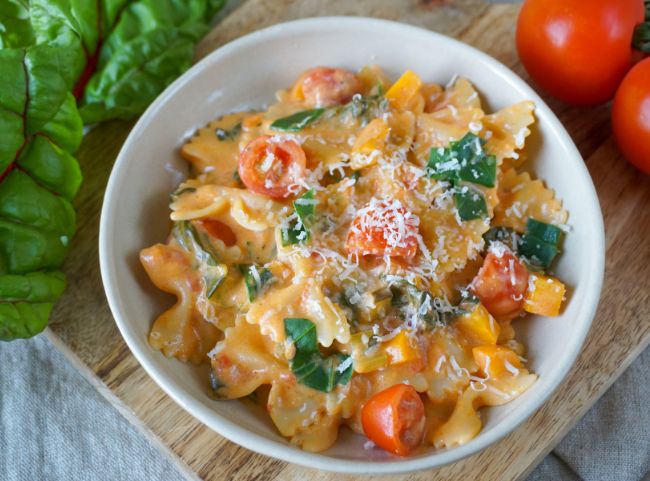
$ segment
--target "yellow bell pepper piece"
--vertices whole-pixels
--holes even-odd
[[[355,372],[362,373],[366,373],[382,369],[388,365],[388,356],[384,350],[379,346],[372,348],[368,348],[368,341],[372,335],[372,331],[363,331],[351,335],[350,340],[351,353],[353,360],[353,368]]]
[[[381,118],[376,118],[365,126],[358,135],[352,148],[352,156],[350,164],[351,168],[356,170],[376,163],[377,157],[370,154],[376,151],[382,151],[385,146],[389,131],[387,122]]]
[[[495,378],[505,374],[517,375],[522,367],[521,361],[515,352],[506,347],[498,345],[486,345],[472,348],[472,353],[475,361],[484,375],[490,378]]]
[[[392,339],[384,344],[384,349],[388,356],[388,360],[390,365],[400,364],[416,360],[420,358],[420,353],[418,349],[412,345],[408,335],[405,331],[401,331]]]
[[[529,313],[547,316],[558,316],[559,314],[566,290],[564,284],[555,278],[548,276],[533,274],[529,281],[529,287],[525,297],[524,306],[524,310]]]
[[[496,344],[501,330],[499,325],[482,304],[478,303],[472,311],[457,318],[454,324],[467,339],[471,343],[475,345],[483,345]]]
[[[390,88],[385,95],[392,107],[401,110],[407,110],[411,102],[418,93],[422,85],[422,81],[414,72],[407,70]]]

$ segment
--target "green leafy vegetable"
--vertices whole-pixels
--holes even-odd
[[[351,114],[354,117],[362,120],[362,125],[365,125],[373,119],[379,117],[383,114],[388,111],[388,101],[383,95],[383,89],[379,83],[378,85],[378,93],[375,95],[365,96],[357,95],[353,96],[352,100],[342,108],[342,112]]]
[[[218,140],[222,141],[233,140],[237,138],[241,132],[242,128],[241,123],[238,123],[229,130],[221,128],[215,128],[215,134]]]
[[[298,112],[286,117],[275,120],[270,126],[271,129],[283,131],[294,132],[301,130],[321,117],[325,111],[324,107],[307,110]]]
[[[281,229],[281,234],[282,242],[284,246],[300,243],[308,242],[311,238],[311,227],[315,211],[316,199],[315,201],[313,188],[305,193],[293,202],[296,218],[292,219],[287,227]]]
[[[489,187],[494,187],[496,180],[496,157],[485,153],[483,149],[486,141],[471,133],[467,133],[461,140],[452,142],[447,148],[431,148],[427,169],[430,176],[435,179],[448,181],[454,184],[464,181]]]
[[[43,330],[53,304],[63,291],[64,281],[62,274],[56,271],[63,261],[75,230],[75,216],[71,202],[81,183],[81,173],[77,162],[72,155],[81,141],[82,123],[73,98],[69,91],[72,78],[59,68],[67,54],[59,48],[48,46],[37,46],[24,49],[0,49],[0,63],[2,70],[0,77],[0,338],[4,340],[31,336]]]
[[[451,318],[457,316],[460,312],[464,312],[455,307],[450,305],[444,298],[434,297],[428,292],[420,289],[414,285],[406,281],[402,281],[391,284],[390,289],[392,296],[392,304],[402,311],[404,318],[411,323],[411,328],[415,328],[421,325],[431,328],[440,324],[448,324]]]
[[[526,225],[526,231],[522,237],[518,247],[518,252],[528,263],[537,268],[548,269],[559,252],[559,247],[562,237],[562,230],[556,226],[548,224],[529,218]]]
[[[30,45],[34,42],[34,37],[29,16],[29,7],[28,0],[3,0],[0,4],[0,48],[13,48],[26,47]]]
[[[224,280],[228,272],[227,265],[218,262],[218,256],[206,235],[196,229],[189,220],[175,223],[172,233],[174,238],[182,248],[193,255],[199,263],[198,267],[202,276],[204,287],[204,293],[207,298],[211,298]]]
[[[488,217],[488,211],[486,201],[484,195],[478,190],[472,187],[464,186],[461,188],[457,188],[454,193],[454,197],[459,217],[463,221],[468,221]]]
[[[260,270],[254,265],[240,265],[240,271],[244,277],[244,281],[247,289],[249,301],[252,302],[261,294],[269,282],[273,280],[273,275],[269,269],[265,268]]]
[[[290,366],[298,382],[317,390],[330,393],[338,384],[346,385],[352,376],[353,368],[352,360],[349,356],[339,353],[335,353],[325,358],[319,351],[315,323],[303,318],[284,318],[285,335],[293,341],[295,348],[295,355],[290,361]]]
[[[502,242],[512,249],[514,250],[520,239],[519,234],[512,229],[508,227],[500,226],[493,226],[482,236],[487,246],[492,242],[496,242],[497,241]]]

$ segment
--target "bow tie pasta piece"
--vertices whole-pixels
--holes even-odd
[[[498,189],[499,204],[495,207],[494,220],[495,225],[510,227],[518,232],[524,232],[526,228],[526,222],[529,217],[548,224],[559,225],[566,224],[568,217],[568,213],[562,206],[562,202],[556,198],[553,190],[546,187],[543,181],[531,178],[530,174],[526,172],[518,174],[514,169],[509,169],[502,173]]]
[[[520,166],[526,159],[521,153],[525,146],[525,141],[531,133],[530,127],[535,121],[535,104],[531,101],[524,101],[505,108],[493,114],[486,116],[483,120],[483,130],[480,135],[487,139],[486,150],[491,154],[496,156],[499,164],[504,168]]]
[[[204,319],[195,304],[201,290],[201,281],[196,271],[191,268],[191,263],[186,253],[167,245],[157,244],[140,252],[140,259],[149,277],[158,288],[177,297],[177,303],[158,317],[154,323],[149,336],[149,342],[155,348],[159,349],[167,356],[197,364],[208,360],[207,353],[214,345],[220,336],[220,331]]]

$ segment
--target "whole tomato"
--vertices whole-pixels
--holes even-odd
[[[596,105],[610,100],[614,95],[619,84],[634,62],[632,42],[635,27],[645,20],[644,0],[525,0],[517,25],[516,41],[521,61],[532,78],[551,95],[569,104],[581,106]]]
[[[621,150],[629,161],[645,173],[650,174],[650,57],[635,66],[625,77],[616,94],[612,114],[612,125],[617,142]]]

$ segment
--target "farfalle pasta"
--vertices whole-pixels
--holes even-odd
[[[525,143],[535,120],[533,102],[522,102],[494,113],[485,113],[479,94],[469,80],[457,77],[445,87],[426,82],[410,70],[392,83],[378,66],[369,66],[357,73],[337,68],[319,67],[306,71],[265,110],[227,114],[203,128],[180,150],[194,172],[171,196],[173,229],[167,242],[143,249],[140,260],[155,286],[179,299],[152,326],[149,343],[167,356],[186,362],[211,364],[210,384],[217,399],[251,398],[265,407],[281,435],[308,451],[322,451],[334,444],[343,425],[367,437],[374,445],[404,457],[424,445],[447,448],[466,443],[481,431],[480,407],[505,404],[523,393],[537,380],[527,367],[524,345],[516,340],[514,326],[523,315],[557,316],[560,312],[566,287],[548,272],[560,250],[567,211],[544,182],[518,170],[526,158]]]

